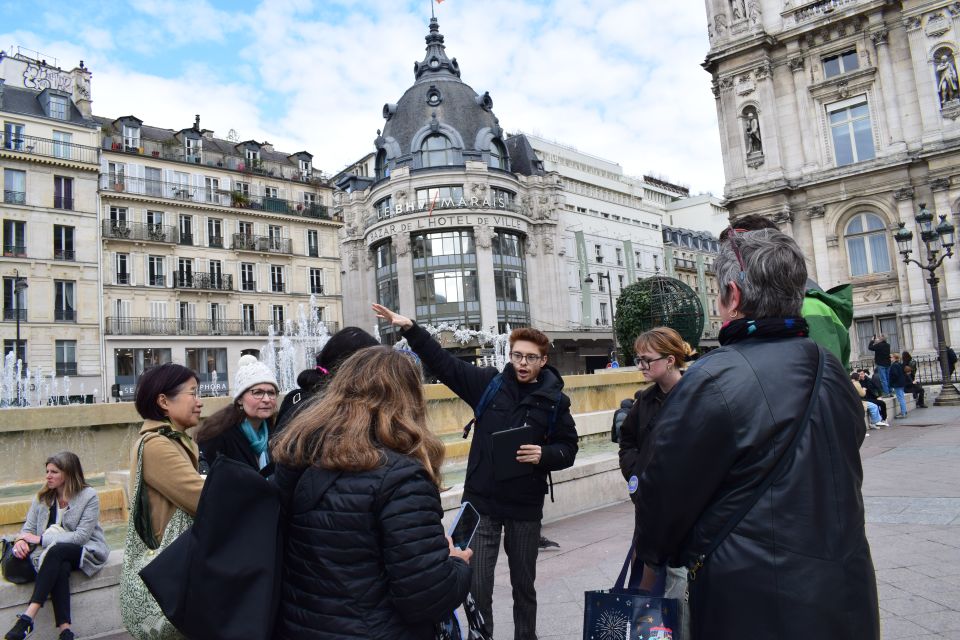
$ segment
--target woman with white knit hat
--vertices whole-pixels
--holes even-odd
[[[276,377],[269,367],[250,354],[240,357],[235,378],[233,397],[234,402],[206,419],[196,432],[195,439],[207,464],[212,464],[220,454],[248,464],[261,472],[270,464],[268,442],[273,430],[276,415],[279,386]]]

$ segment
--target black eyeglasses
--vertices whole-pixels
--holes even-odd
[[[537,354],[525,354],[518,352],[511,352],[510,357],[511,361],[516,364],[519,364],[525,360],[527,364],[534,364],[538,362],[542,359],[542,356]]]
[[[278,395],[276,391],[272,390],[260,389],[254,389],[249,391],[251,396],[256,399],[261,400],[265,397],[269,399],[275,399]]]
[[[649,359],[641,357],[635,357],[634,362],[636,366],[642,369],[649,369],[652,363],[670,357],[668,356],[663,356],[653,359]]]

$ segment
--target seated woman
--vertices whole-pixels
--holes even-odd
[[[444,533],[438,484],[445,445],[426,427],[426,405],[418,367],[411,358],[388,347],[373,347],[359,351],[345,361],[321,398],[299,411],[271,448],[277,467],[274,478],[279,488],[288,527],[276,639],[358,639],[425,640],[433,638],[433,626],[463,602],[470,586],[470,550],[456,549]]]
[[[234,403],[208,417],[197,431],[195,437],[205,463],[209,465],[220,455],[248,464],[256,470],[264,470],[269,462],[268,442],[271,435],[276,414],[279,385],[274,374],[267,365],[248,353],[240,358],[234,384]]]
[[[49,596],[53,604],[55,622],[61,640],[72,640],[69,578],[71,571],[80,570],[88,576],[96,575],[107,561],[109,549],[99,522],[99,500],[97,492],[86,483],[79,458],[72,452],[65,451],[47,458],[45,483],[31,504],[23,527],[16,539],[14,554],[20,560],[29,556],[37,573],[32,596],[24,613],[18,615],[15,625],[5,636],[5,640],[24,640],[34,629],[34,618]]]

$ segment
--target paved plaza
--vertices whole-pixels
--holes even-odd
[[[884,639],[909,638],[913,640],[960,639],[960,408],[931,408],[915,410],[883,431],[871,431],[862,448],[865,480],[863,490],[867,513],[867,531],[876,568]],[[545,525],[546,536],[561,543],[561,549],[542,552],[538,564],[538,632],[541,640],[579,640],[582,636],[583,591],[612,586],[626,553],[632,528],[632,504],[626,502]],[[511,599],[506,564],[503,559],[498,567],[494,604],[497,640],[512,640]]]

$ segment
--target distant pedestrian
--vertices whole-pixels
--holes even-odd
[[[916,370],[911,366],[904,366],[904,372],[907,378],[907,385],[904,392],[911,393],[915,401],[917,408],[926,408],[925,401],[925,391],[922,385],[916,381]]]
[[[273,431],[279,386],[274,372],[255,356],[248,354],[240,357],[235,378],[233,403],[221,409],[206,419],[196,432],[195,437],[206,465],[212,465],[217,457],[221,455],[249,465],[255,469],[267,474],[270,461],[268,443]]]
[[[886,403],[880,399],[881,393],[879,388],[872,378],[867,375],[867,372],[860,370],[856,379],[865,392],[863,396],[866,402],[871,403],[876,406],[881,420],[886,421],[887,416]]]
[[[892,361],[889,371],[889,384],[894,394],[899,405],[900,411],[894,418],[905,418],[907,414],[905,395],[905,389],[908,385],[908,379],[901,362],[899,354],[894,353],[890,356]]]
[[[853,385],[858,395],[862,400],[862,404],[865,412],[868,417],[871,429],[878,429],[889,425],[881,417],[879,409],[877,405],[867,400],[866,395],[866,391],[859,381],[859,374],[855,372],[850,375]]]
[[[958,358],[956,353],[949,345],[946,349],[948,365],[949,375],[952,379],[954,373]]]
[[[880,632],[876,579],[865,531],[860,451],[866,430],[862,405],[838,359],[806,337],[806,322],[799,316],[807,279],[804,255],[791,237],[773,230],[729,233],[714,264],[719,284],[719,312],[724,323],[719,336],[720,346],[690,366],[659,411],[647,444],[653,454],[637,480],[637,554],[646,564],[687,566],[690,570],[689,595],[692,640],[847,638],[878,640]]]
[[[891,364],[891,348],[884,335],[874,335],[868,345],[868,349],[874,352],[875,367],[880,375],[882,390],[885,396],[890,394],[889,372]]]
[[[315,367],[301,372],[297,379],[298,387],[286,394],[277,414],[275,429],[271,437],[277,437],[296,413],[307,405],[309,400],[316,397],[330,382],[343,361],[360,349],[381,344],[375,338],[361,328],[351,326],[342,329],[331,336],[315,359]]]

